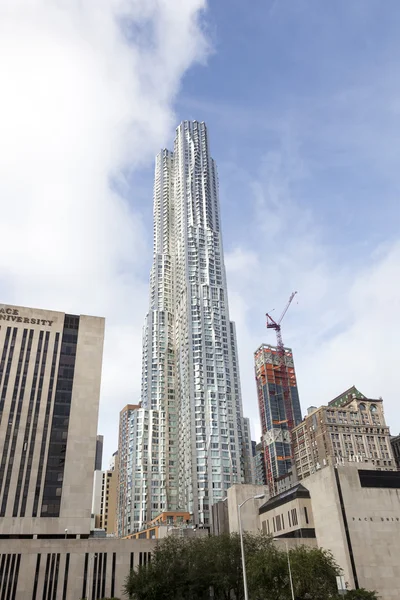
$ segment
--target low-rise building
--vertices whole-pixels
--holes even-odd
[[[290,493],[286,492],[275,500],[275,506],[262,506],[260,510],[260,519],[264,530],[275,526],[274,537],[283,538],[300,537],[308,544],[317,542],[318,546],[330,550],[343,571],[350,588],[364,588],[377,591],[381,600],[393,600],[400,596],[400,572],[398,566],[398,558],[400,550],[400,471],[380,471],[376,469],[362,469],[358,463],[348,461],[341,465],[325,467],[306,478]],[[299,498],[297,490],[302,488],[308,491],[309,497],[303,492]],[[297,520],[297,524],[293,525],[293,517]],[[279,511],[282,517],[278,521]]]
[[[259,511],[261,527],[262,531],[276,538],[303,538],[316,539],[315,529],[313,521],[310,492],[301,484],[299,483],[291,489],[271,498],[260,507]]]
[[[62,600],[76,600],[80,598],[89,598],[124,597],[124,583],[130,570],[148,562],[156,542],[151,540],[124,540],[112,538],[90,539],[19,539],[0,540],[0,558],[1,562],[0,581],[0,596],[6,600],[39,600],[51,598]]]

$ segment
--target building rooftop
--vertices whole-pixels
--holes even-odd
[[[329,402],[328,401],[328,406],[339,407],[345,405],[354,399],[368,399],[353,385],[347,390]]]
[[[259,514],[262,514],[272,509],[287,503],[294,499],[299,498],[310,498],[310,492],[300,483],[295,486],[271,498],[266,502],[259,508]]]

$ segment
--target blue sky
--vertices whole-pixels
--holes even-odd
[[[221,206],[231,315],[237,324],[244,409],[257,436],[259,429],[252,359],[254,350],[263,342],[274,343],[273,335],[265,329],[265,311],[275,309],[278,314],[294,289],[299,293],[284,321],[284,341],[293,348],[303,411],[311,404],[323,404],[354,383],[369,397],[384,396],[387,420],[394,433],[400,430],[397,383],[399,334],[400,226],[399,194],[400,64],[400,4],[395,0],[361,0],[325,2],[318,0],[168,0],[72,0],[66,3],[5,0],[0,7],[0,69],[3,93],[0,99],[0,126],[3,142],[0,152],[0,196],[3,200],[0,228],[0,291],[4,302],[106,316],[107,323],[99,429],[105,436],[105,460],[116,448],[119,410],[127,403],[137,401],[140,393],[141,328],[148,303],[148,279],[152,256],[152,184],[154,157],[160,147],[172,147],[175,126],[183,119],[202,119],[208,124],[211,150],[219,169]]]

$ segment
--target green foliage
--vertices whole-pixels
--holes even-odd
[[[151,562],[139,567],[130,573],[125,582],[125,594],[132,600],[243,600],[244,596],[240,545],[240,540],[237,534],[187,539],[167,537],[158,544],[153,554]],[[287,552],[274,543],[270,536],[245,534],[244,540],[249,594],[250,600],[292,600],[291,594]],[[337,600],[336,576],[340,574],[340,570],[331,553],[321,549],[302,546],[290,549],[289,554],[294,591],[296,600]],[[364,592],[368,595],[347,595],[346,600],[377,600],[375,592]]]
[[[340,569],[330,552],[319,548],[308,548],[301,546],[289,552],[291,565],[293,573],[293,582],[295,594],[299,599],[324,600],[337,594],[336,576],[340,573]]]

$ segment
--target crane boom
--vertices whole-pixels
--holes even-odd
[[[294,298],[297,293],[297,291],[294,291],[291,295],[286,306],[279,319],[278,324],[280,325],[284,317],[290,306],[290,305]]]

